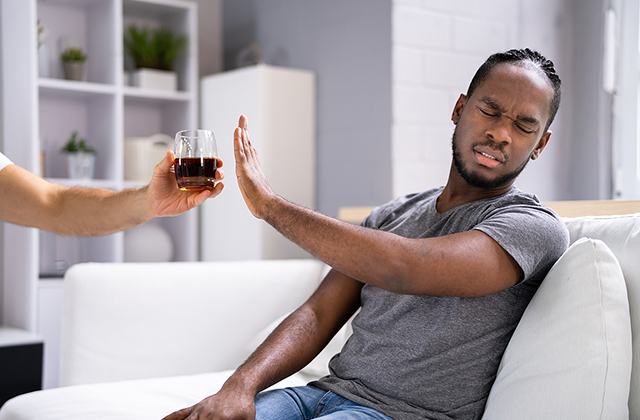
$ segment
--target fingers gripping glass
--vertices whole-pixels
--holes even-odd
[[[215,174],[217,167],[217,149],[214,134],[208,130],[197,130],[193,129],[180,131],[175,135],[174,150],[175,159],[174,162],[176,181],[180,189],[186,191],[200,191],[213,188],[215,184]]]

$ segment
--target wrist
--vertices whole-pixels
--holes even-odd
[[[141,219],[143,223],[157,217],[157,215],[154,208],[152,195],[148,185],[135,189],[135,193],[138,197],[137,201],[140,203],[141,207],[139,214]]]
[[[286,200],[272,192],[269,197],[265,199],[262,206],[262,210],[259,218],[263,220],[274,227],[279,219],[278,215],[282,210],[288,203]]]
[[[260,390],[258,386],[256,381],[251,379],[245,375],[241,374],[239,369],[230,377],[225,382],[222,387],[221,391],[224,391],[226,393],[231,393],[237,395],[243,395],[247,396],[251,398],[255,397]]]

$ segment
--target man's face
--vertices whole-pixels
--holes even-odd
[[[477,87],[469,99],[461,95],[454,109],[452,119],[456,126],[452,140],[454,166],[460,176],[471,186],[484,189],[494,189],[510,185],[524,168],[530,159],[536,159],[546,145],[551,133],[543,131],[549,116],[550,104],[553,97],[553,90],[549,83],[538,73],[534,70],[508,64],[501,64],[494,67],[484,82]]]

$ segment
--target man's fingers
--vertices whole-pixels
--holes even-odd
[[[163,418],[162,420],[182,420],[187,418],[191,411],[192,407],[188,407],[175,412]]]
[[[238,126],[243,129],[246,129],[247,127],[248,122],[248,118],[246,115],[242,114],[239,119],[239,121]]]
[[[236,162],[242,161],[246,160],[247,154],[247,149],[244,140],[244,132],[239,126],[234,133],[234,151],[236,155]]]
[[[209,198],[211,198],[215,197],[221,193],[224,187],[224,185],[222,182],[218,182],[215,186],[211,191],[211,194]]]
[[[165,155],[163,159],[156,165],[156,168],[160,168],[161,169],[161,173],[165,173],[166,172],[173,166],[174,160],[174,155],[172,151],[168,150]]]

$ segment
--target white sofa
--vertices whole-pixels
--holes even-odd
[[[216,391],[236,366],[244,360],[278,320],[305,300],[315,288],[328,268],[314,260],[205,263],[111,264],[79,264],[66,272],[61,357],[61,387],[19,396],[7,402],[0,410],[0,420],[161,419],[165,414],[193,404]],[[640,419],[640,214],[625,216],[566,219],[573,245],[556,264],[531,302],[505,353],[484,414],[484,420],[525,419]],[[303,384],[325,373],[327,362],[349,335],[345,328],[316,360],[301,372],[284,381],[280,386]]]

